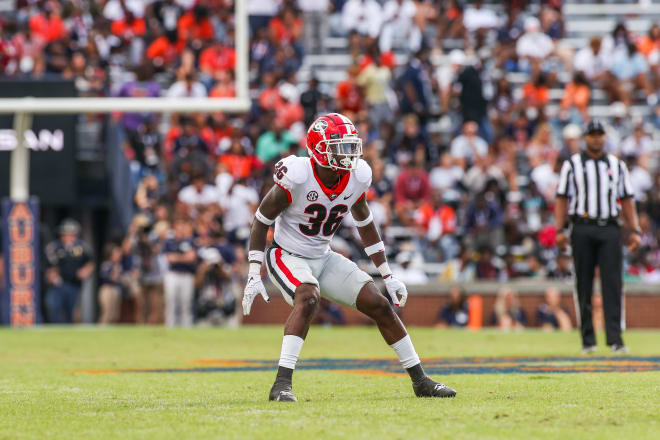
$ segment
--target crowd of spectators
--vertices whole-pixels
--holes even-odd
[[[233,320],[245,270],[245,246],[255,208],[272,183],[272,165],[289,154],[304,155],[305,129],[318,114],[339,110],[354,121],[364,142],[364,157],[373,168],[373,185],[367,196],[400,278],[410,284],[488,280],[505,281],[516,278],[569,279],[570,258],[555,251],[552,209],[561,161],[581,148],[581,129],[597,90],[609,106],[608,151],[624,157],[630,168],[643,231],[643,249],[626,257],[626,277],[646,281],[660,279],[660,191],[660,172],[653,132],[660,128],[660,108],[657,97],[660,80],[660,29],[654,24],[644,36],[629,31],[624,22],[576,50],[565,42],[560,0],[544,0],[531,9],[525,0],[510,0],[497,10],[480,2],[404,0],[247,0],[250,26],[249,65],[252,108],[246,115],[125,113],[110,115],[108,122],[121,127],[126,157],[131,161],[136,213],[128,231],[107,244],[99,260],[101,321],[117,322],[123,296],[133,298],[136,322],[160,322],[175,325]],[[1,15],[0,66],[5,77],[72,79],[81,96],[157,97],[235,97],[233,0],[18,0],[14,11]],[[312,70],[310,81],[300,81],[297,74],[307,54],[328,54],[328,36],[346,38],[349,63],[344,80],[336,84],[320,81]],[[368,266],[349,215],[332,246]],[[502,291],[494,319],[515,327],[524,323],[516,314],[514,293]],[[632,116],[632,105],[641,103],[650,109],[647,117]],[[528,78],[520,87],[508,79],[513,73]],[[559,104],[553,105],[552,90],[561,89]]]

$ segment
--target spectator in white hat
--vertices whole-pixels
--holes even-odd
[[[516,52],[520,58],[526,58],[534,60],[543,60],[550,56],[554,50],[554,43],[549,36],[542,32],[539,20],[535,17],[528,17],[524,23],[524,33],[517,42],[516,47]]]

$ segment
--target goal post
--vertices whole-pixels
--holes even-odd
[[[141,112],[210,113],[217,112],[240,113],[247,112],[251,105],[249,94],[249,24],[245,1],[236,0],[234,9],[236,62],[235,67],[235,82],[236,98],[125,98],[111,97],[107,98],[87,97],[53,98],[24,97],[16,98],[0,98],[0,114],[14,114],[14,127],[17,141],[10,160],[10,197],[15,200],[26,201],[29,196],[29,151],[25,145],[23,133],[31,127],[32,114],[72,114],[122,112]]]
[[[213,113],[217,112],[242,113],[249,111],[251,104],[249,93],[249,28],[246,0],[234,0],[235,60],[235,86],[236,96],[232,98],[124,98],[114,97],[102,98],[92,97],[42,98],[29,96],[14,98],[0,98],[0,114],[14,114],[13,126],[16,141],[10,157],[9,182],[9,198],[2,206],[5,212],[12,206],[18,206],[22,216],[14,216],[16,221],[21,224],[20,230],[28,230],[24,225],[38,227],[38,200],[30,198],[30,152],[24,135],[32,126],[32,117],[36,114],[71,114],[127,112],[182,113]],[[9,321],[16,326],[29,326],[37,323],[39,302],[37,293],[30,296],[23,295],[27,286],[8,283],[7,295],[0,297],[0,322]],[[14,257],[17,253],[8,252],[5,259],[6,274],[10,273],[9,267],[14,267],[19,263],[24,265],[26,270],[20,273],[36,273],[39,267],[38,252],[33,251],[33,258],[26,262],[20,262]],[[7,228],[7,217],[5,219],[0,236],[5,235],[5,240],[0,240],[8,250],[14,245],[26,247],[25,243],[14,243],[14,238]],[[31,291],[38,292],[38,286],[29,285]],[[36,249],[33,242],[26,243]],[[28,229],[33,233],[37,229]],[[85,321],[89,322],[89,316]]]

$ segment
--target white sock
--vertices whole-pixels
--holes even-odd
[[[410,368],[420,363],[420,360],[415,350],[409,335],[406,335],[405,337],[393,344],[391,346],[397,355],[404,369]]]
[[[304,340],[298,336],[292,335],[285,335],[283,339],[280,359],[278,365],[284,367],[291,369],[294,369],[300,353]]]

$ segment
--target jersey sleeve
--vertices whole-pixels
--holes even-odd
[[[626,165],[623,161],[619,160],[619,179],[617,191],[617,198],[620,200],[633,197],[634,191],[630,177],[629,171]]]
[[[274,183],[286,192],[290,203],[292,202],[297,192],[298,187],[306,181],[307,175],[307,164],[304,162],[308,159],[291,155],[281,160],[275,165],[273,177]]]
[[[360,191],[364,195],[370,187],[372,182],[372,171],[370,167],[367,162],[362,159],[360,159],[355,173],[355,177],[359,184]],[[363,197],[358,198],[358,201]]]
[[[563,164],[560,172],[558,185],[557,190],[557,197],[561,197],[568,198],[571,192],[572,175],[572,168],[569,160],[565,160]]]

